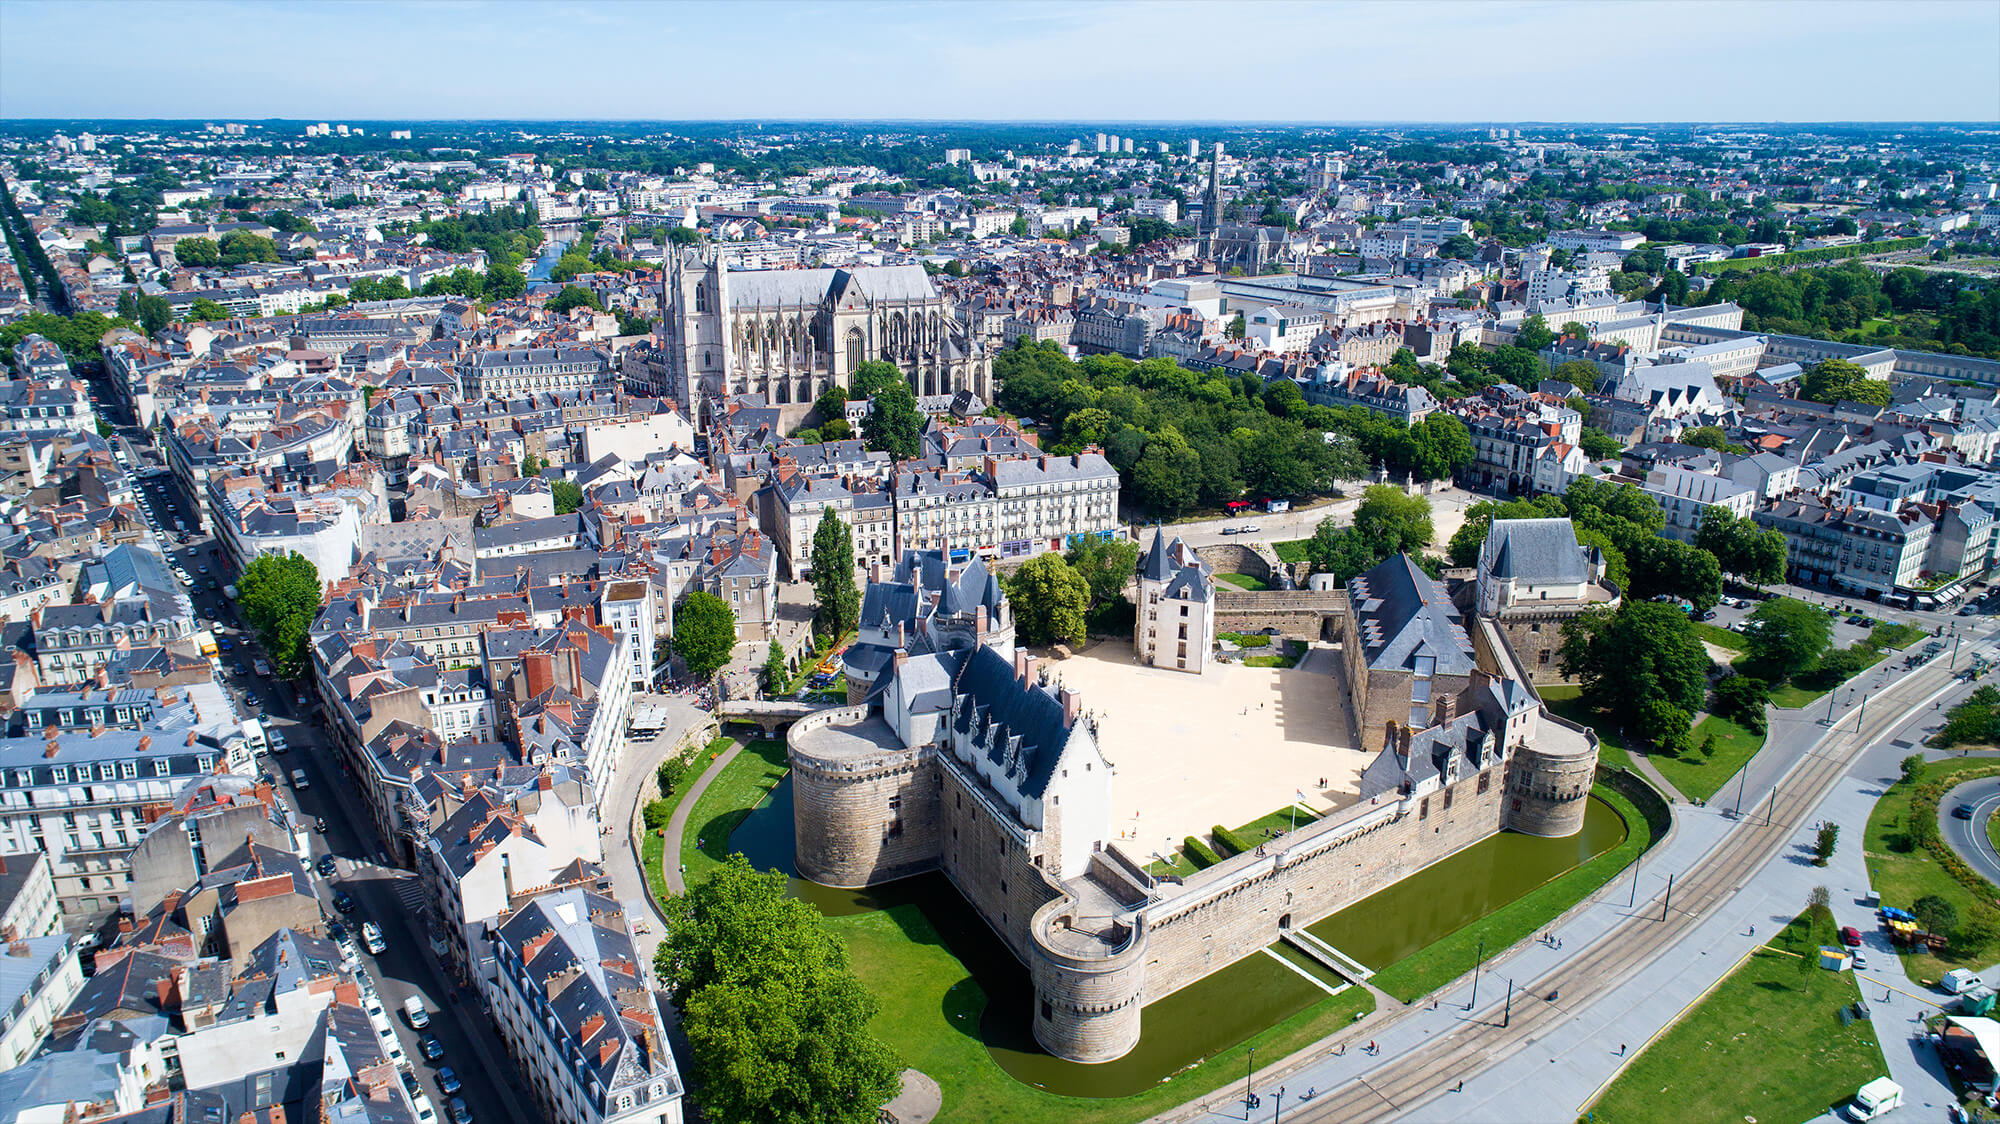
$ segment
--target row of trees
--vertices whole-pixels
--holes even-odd
[[[1029,344],[1024,339],[995,357],[999,407],[1038,422],[1055,435],[1048,449],[1063,455],[1097,443],[1124,479],[1134,500],[1156,515],[1170,518],[1202,506],[1217,507],[1246,496],[1286,498],[1326,491],[1335,481],[1363,475],[1372,462],[1419,479],[1443,478],[1471,463],[1473,451],[1469,435],[1455,417],[1435,416],[1413,429],[1362,408],[1343,410],[1308,404],[1295,383],[1221,371],[1195,373],[1164,359],[1134,360],[1099,354],[1071,362],[1053,343]]]
[[[276,243],[270,238],[240,230],[228,233],[218,241],[204,237],[181,238],[174,244],[172,252],[176,261],[185,266],[194,267],[216,266],[233,267],[252,262],[275,262],[280,259]]]
[[[1745,329],[1782,332],[1836,339],[1864,339],[1882,345],[2000,358],[2000,281],[1961,274],[1937,273],[1902,267],[1881,275],[1859,262],[1850,262],[1834,267],[1803,269],[1788,273],[1771,270],[1720,275],[1701,297],[1703,305],[1732,301],[1745,308]],[[1879,318],[1893,318],[1893,324],[1880,324],[1864,332],[1864,326]]]

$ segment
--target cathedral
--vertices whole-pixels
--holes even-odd
[[[964,330],[949,302],[919,265],[777,270],[732,270],[716,247],[689,247],[672,254],[662,297],[668,384],[690,416],[707,417],[706,403],[733,395],[762,394],[771,405],[808,404],[830,386],[850,387],[854,370],[870,359],[888,361],[905,373],[916,396],[948,395],[964,389],[990,401],[990,356]]]

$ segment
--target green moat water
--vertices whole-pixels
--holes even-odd
[[[1032,986],[1027,971],[941,874],[926,874],[863,890],[842,890],[799,879],[793,872],[794,837],[790,775],[734,831],[729,842],[758,868],[790,873],[791,892],[833,918],[914,905],[989,998],[979,1033],[993,1061],[1016,1079],[1061,1095],[1098,1098],[1131,1096],[1320,1002],[1327,993],[1267,954],[1252,955],[1144,1008],[1141,1040],[1132,1052],[1113,1062],[1091,1065],[1069,1062],[1049,1055],[1034,1042],[1030,1026]],[[1555,841],[1506,833],[1484,841],[1312,927],[1312,931],[1373,968],[1402,957],[1487,914],[1626,838],[1626,825],[1615,809],[1592,797],[1582,833]]]

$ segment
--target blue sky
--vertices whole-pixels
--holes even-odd
[[[2000,0],[1570,2],[1566,0],[1310,3],[1223,2],[901,3],[849,0],[690,3],[440,0],[330,3],[0,0],[0,117],[416,119],[851,119],[1399,121],[1735,121],[2000,120]]]

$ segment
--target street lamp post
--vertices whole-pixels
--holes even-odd
[[[1472,984],[1471,995],[1465,1009],[1469,1012],[1475,1009],[1480,970],[1483,964],[1483,934],[1479,941],[1477,957],[1475,963],[1475,970]]]
[[[1274,1106],[1273,1124],[1276,1124],[1280,1120],[1282,1107],[1282,1099],[1285,1094],[1285,1089],[1282,1085],[1275,1093]]]
[[[1254,1073],[1254,1056],[1256,1047],[1252,1046],[1248,1050],[1248,1056],[1246,1074],[1246,1120],[1248,1116],[1248,1111],[1256,1108],[1258,1104],[1257,1099],[1252,1091],[1252,1084]]]

